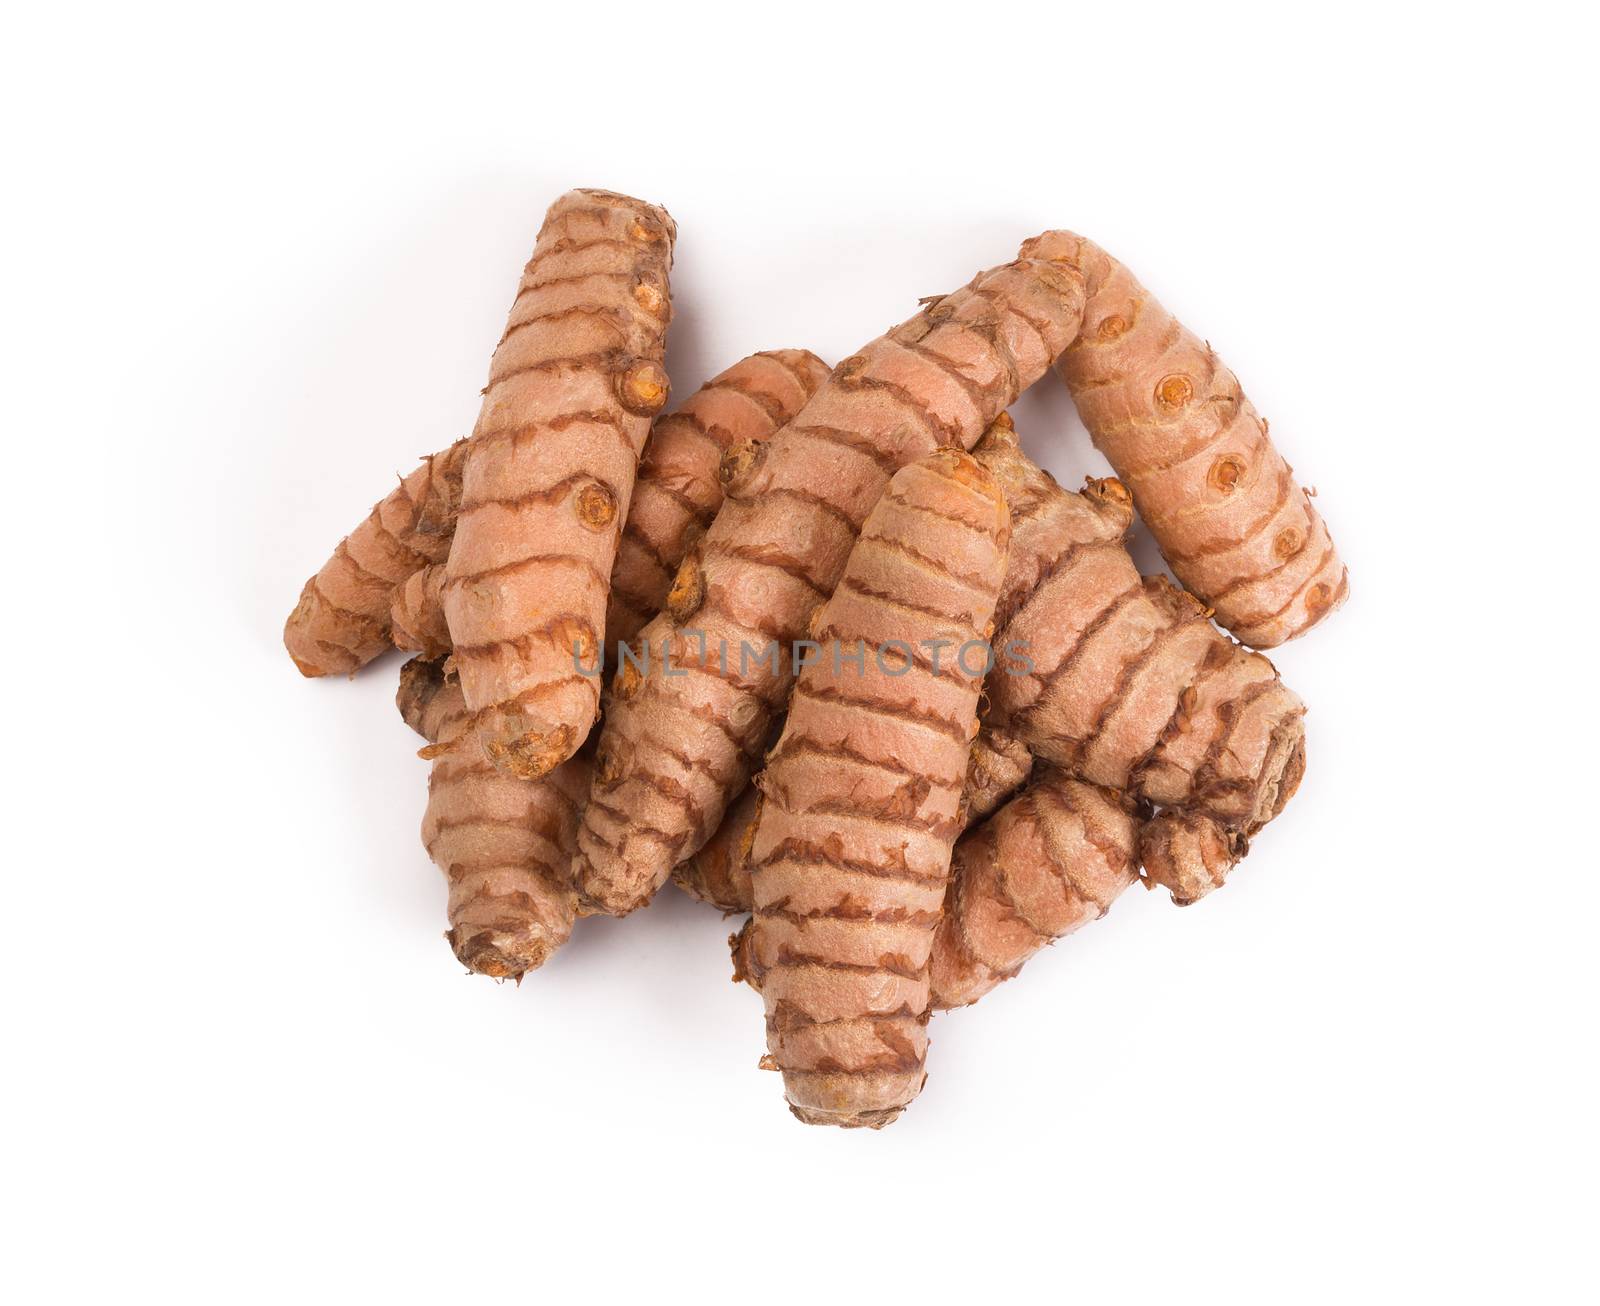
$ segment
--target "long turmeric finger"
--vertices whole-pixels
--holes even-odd
[[[1004,572],[1010,517],[997,483],[967,454],[949,449],[899,471],[867,520],[834,595],[817,613],[812,635],[823,651],[798,677],[782,737],[758,783],[764,797],[750,855],[754,913],[747,947],[750,964],[761,976],[770,1056],[782,1072],[790,1108],[805,1123],[878,1128],[897,1117],[924,1082],[930,955],[961,815],[961,799],[995,600]],[[981,650],[976,671],[969,663],[973,645]]]
[[[610,574],[650,421],[666,402],[669,384],[661,362],[670,310],[667,279],[676,227],[663,209],[607,192],[580,189],[558,199],[547,215],[494,356],[479,418],[467,451],[462,501],[447,565],[445,609],[466,704],[477,714],[472,732],[487,757],[514,775],[536,779],[564,761],[584,741],[598,709],[600,678],[594,673],[604,629]]]
[[[1122,480],[1175,575],[1190,592],[1215,611],[1217,622],[1246,644],[1265,649],[1301,635],[1345,601],[1349,578],[1320,515],[1269,438],[1268,427],[1209,345],[1177,322],[1121,265],[1089,240],[1058,230],[1026,243],[1025,255],[1058,261],[1083,277],[1086,294],[1083,327],[1055,364],[1092,438]]]

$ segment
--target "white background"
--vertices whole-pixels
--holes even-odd
[[[1596,714],[1594,556],[1597,419],[1593,38],[1545,7],[852,5],[685,7],[54,7],[8,18],[5,59],[4,422],[11,571],[4,973],[3,1295],[11,1300],[631,1299],[1120,1301],[1595,1300]],[[1351,604],[1275,660],[1312,709],[1306,786],[1223,891],[1187,911],[1139,891],[972,1010],[936,1017],[927,1091],[881,1134],[802,1128],[763,1073],[760,1001],[730,984],[724,921],[671,891],[633,919],[584,923],[570,948],[518,989],[463,975],[442,940],[444,887],[416,840],[427,770],[391,706],[395,659],[350,682],[303,682],[278,642],[301,583],[401,470],[464,431],[544,206],[574,184],[628,190],[669,206],[680,227],[669,363],[680,394],[751,349],[805,345],[835,360],[1048,226],[1072,226],[1109,247],[1231,363],[1324,510],[1353,574]],[[1028,445],[1070,485],[1101,465],[1051,382],[1016,408]]]

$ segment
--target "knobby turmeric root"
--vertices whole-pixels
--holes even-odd
[[[1082,282],[1070,270],[1045,260],[1019,260],[982,273],[966,287],[939,299],[840,365],[796,418],[745,458],[731,458],[724,503],[698,550],[688,557],[667,610],[639,634],[652,653],[647,670],[620,669],[601,734],[596,772],[574,866],[578,889],[595,909],[621,915],[646,903],[678,862],[693,854],[716,830],[728,805],[743,789],[793,681],[791,646],[839,580],[858,530],[895,471],[941,447],[969,447],[1026,386],[1039,377],[1070,340],[1082,311]]]
[[[538,779],[570,756],[586,737],[598,709],[600,677],[583,671],[597,668],[612,567],[650,421],[666,402],[669,384],[661,362],[670,310],[668,282],[675,228],[665,211],[634,199],[601,191],[572,191],[551,206],[492,361],[481,413],[468,447],[461,506],[447,564],[444,605],[465,703],[475,714],[472,735],[490,760],[516,777]]]
[[[1117,895],[1137,878],[1134,812],[1124,796],[1071,779],[1047,767],[1026,790],[958,842],[933,954],[932,975],[935,1007],[945,1008],[970,1004],[1019,971],[1028,958],[1049,943],[1104,915]]]
[[[447,939],[459,960],[472,971],[499,979],[515,979],[539,966],[570,937],[577,905],[567,877],[581,802],[588,791],[590,763],[585,754],[576,755],[539,780],[527,781],[505,774],[474,750],[447,750],[433,759],[421,836],[432,860],[445,874],[449,887]],[[396,701],[403,718],[425,739],[449,744],[471,725],[459,684],[438,663],[415,658],[404,665]]]
[[[1021,453],[1012,430],[997,424],[974,452],[1004,487],[1032,504],[1016,528],[999,612],[1001,657],[986,684],[988,725],[1021,740],[1033,754],[1077,778],[1161,807],[1177,807],[1210,816],[1226,828],[1249,834],[1273,817],[1292,793],[1304,764],[1304,709],[1265,656],[1244,649],[1214,628],[1196,601],[1161,578],[1142,578],[1120,540],[1083,526],[1121,495],[1114,483],[1092,483],[1085,496],[1065,492]],[[1007,660],[1004,649],[1025,649],[1024,657]]]
[[[390,611],[397,591],[417,569],[443,561],[449,551],[461,489],[466,442],[462,440],[428,458],[372,509],[367,519],[339,544],[328,562],[307,583],[285,626],[284,643],[297,667],[306,677],[353,673],[391,646]]]
[[[1137,878],[1138,858],[1146,839],[1166,840],[1173,829],[1162,816],[1139,829],[1137,812],[1124,795],[1073,780],[1048,765],[1025,791],[961,837],[955,846],[946,893],[929,956],[930,1005],[934,1010],[969,1005],[1018,972],[1027,959],[1044,946],[1104,914],[1118,894]],[[674,879],[685,891],[730,913],[752,909],[751,853],[762,799],[753,787],[735,804],[721,829],[696,856],[674,870]],[[767,969],[751,954],[751,921],[730,939],[736,979],[761,989]],[[1189,848],[1177,840],[1172,853],[1179,867],[1160,864],[1160,882],[1173,889],[1174,901],[1184,904],[1195,865]]]
[[[1177,578],[1240,640],[1259,649],[1278,645],[1303,633],[1340,605],[1348,594],[1348,578],[1325,524],[1268,437],[1268,427],[1208,344],[1180,325],[1121,265],[1093,243],[1069,232],[1054,230],[1024,244],[1024,256],[1058,261],[1082,276],[1086,297],[1081,330],[1055,363],[1092,438],[1131,492],[1136,506]]]
[[[1227,827],[1205,813],[1168,809],[1144,824],[1139,833],[1139,856],[1148,884],[1166,887],[1177,905],[1189,905],[1221,885],[1229,872],[1248,852],[1248,836],[1244,831]]]
[[[968,454],[947,449],[899,471],[867,520],[837,588],[812,625],[822,654],[799,675],[782,735],[758,783],[763,798],[750,855],[754,912],[746,954],[766,1002],[769,1054],[782,1073],[791,1110],[807,1123],[879,1127],[894,1119],[922,1088],[929,1003],[929,958],[961,815],[961,800],[983,671],[965,667],[960,656],[975,644],[986,653],[994,602],[1004,573],[1010,517],[998,485]],[[942,667],[929,649],[934,640],[949,641]]]
[[[1185,906],[1220,884],[1245,849],[1245,839],[1204,816],[1172,810],[1139,825],[1139,810],[1123,795],[1072,779],[1046,765],[1024,792],[962,836],[954,848],[948,886],[929,958],[930,1007],[937,1010],[970,1005],[1016,974],[1038,950],[1106,913],[1117,896],[1137,879],[1138,862],[1145,861],[1146,887],[1167,886],[1176,904]],[[748,791],[730,812],[729,821],[696,857],[675,870],[674,879],[690,893],[729,912],[750,910],[752,889],[749,862],[757,807]],[[751,954],[751,921],[731,938],[735,979],[760,989],[766,970]]]

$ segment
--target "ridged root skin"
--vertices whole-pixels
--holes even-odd
[[[578,190],[559,198],[548,212],[493,359],[478,421],[468,448],[461,503],[447,565],[444,606],[464,699],[474,714],[482,758],[520,778],[535,779],[553,770],[584,741],[598,711],[600,676],[583,674],[596,668],[604,632],[609,578],[651,420],[665,405],[669,388],[662,361],[670,307],[668,277],[676,228],[663,209],[603,191]]]
[[[1126,486],[1169,565],[1184,587],[1215,611],[1218,623],[1248,645],[1266,649],[1301,635],[1345,602],[1349,579],[1322,518],[1269,437],[1268,427],[1210,346],[1175,320],[1121,265],[1093,243],[1069,232],[1055,230],[1025,243],[1024,255],[1056,261],[1082,278],[1086,297],[1081,330],[1055,363],[1092,438]]]
[[[338,546],[319,572],[307,581],[284,629],[284,644],[297,668],[307,677],[354,673],[390,647],[390,615],[397,591],[417,569],[443,561],[448,553],[461,491],[466,442],[460,441],[429,457],[401,481]]]
[[[1022,742],[1000,731],[982,726],[970,752],[962,806],[963,825],[967,826],[986,819],[1026,783],[1034,767],[1034,758]]]
[[[1071,779],[1048,767],[1026,790],[961,839],[957,847],[932,961],[934,1005],[939,1008],[969,1005],[1019,971],[1038,950],[1106,913],[1117,896],[1136,879],[1135,820],[1130,804],[1119,794]]]
[[[441,659],[449,654],[451,646],[443,605],[444,564],[436,562],[414,572],[395,591],[390,612],[393,644],[400,650],[415,652],[428,661]]]
[[[497,979],[516,980],[544,963],[571,935],[577,904],[566,876],[575,840],[580,805],[588,791],[590,762],[583,754],[568,759],[540,780],[528,782],[506,774],[471,750],[447,750],[433,759],[421,836],[432,860],[444,872],[449,886],[447,939],[459,961],[470,970]],[[396,703],[404,719],[427,740],[449,744],[471,725],[459,684],[438,663],[415,658],[404,666]]]
[[[1248,853],[1248,839],[1242,831],[1229,829],[1204,814],[1173,809],[1156,815],[1139,830],[1139,855],[1148,885],[1167,888],[1175,905],[1188,906],[1223,884],[1229,872]]]
[[[1021,970],[1026,961],[1043,947],[1105,914],[1116,897],[1136,879],[1136,815],[1124,796],[1076,781],[1047,766],[1030,786],[958,840],[929,961],[930,1006],[934,1011],[970,1005]],[[762,988],[768,970],[751,948],[752,927],[749,923],[731,938],[735,981]]]
[[[1031,496],[1032,509],[1016,525],[1000,611],[999,660],[986,685],[989,724],[1019,739],[1034,755],[1072,776],[1151,804],[1203,812],[1228,828],[1250,832],[1280,810],[1293,786],[1284,784],[1304,750],[1303,706],[1265,656],[1245,649],[1215,628],[1197,601],[1162,578],[1142,578],[1117,535],[1096,529],[1104,507],[1063,489],[1025,458],[1013,439],[984,440],[975,454],[1015,496]],[[1025,660],[1006,658],[1012,647],[1025,649]]]
[[[833,596],[817,612],[810,634],[824,652],[798,678],[783,733],[758,783],[762,799],[749,856],[754,910],[747,947],[748,962],[761,976],[770,1063],[782,1072],[790,1109],[806,1123],[878,1128],[892,1120],[919,1092],[925,1078],[930,956],[956,835],[983,671],[967,672],[953,650],[988,639],[1011,526],[1001,489],[968,454],[946,449],[898,472],[867,520]],[[928,643],[950,640],[943,665],[936,665]],[[843,655],[860,648],[860,667]]]
[[[759,789],[752,785],[732,804],[712,838],[694,855],[677,864],[672,873],[673,880],[685,893],[728,914],[750,912],[752,905],[750,855],[762,800]],[[1033,758],[1017,740],[982,727],[970,750],[959,812],[962,829],[983,820],[1025,784],[1033,766]]]
[[[789,349],[750,355],[707,382],[676,409],[655,420],[644,454],[611,575],[605,646],[609,655],[620,641],[631,641],[665,604],[678,570],[721,506],[723,495],[719,472],[724,456],[735,447],[760,444],[796,415],[826,378],[830,368],[810,351]]]
[[[682,603],[639,632],[653,653],[647,676],[619,672],[601,735],[596,781],[582,826],[574,879],[593,909],[619,915],[646,903],[677,863],[699,851],[749,780],[773,718],[787,699],[793,678],[790,648],[838,582],[858,530],[895,471],[943,447],[968,448],[1069,343],[1082,313],[1081,280],[1049,261],[1019,260],[982,273],[968,286],[928,303],[915,316],[839,364],[796,418],[746,457],[730,459],[723,504],[692,560],[695,575]],[[778,647],[775,667],[760,656],[770,640]],[[675,675],[663,674],[662,649],[669,651]]]
[[[753,899],[750,868],[750,856],[762,801],[760,790],[753,786],[746,789],[729,809],[714,835],[692,856],[677,865],[672,872],[674,882],[687,894],[728,914],[750,911]]]

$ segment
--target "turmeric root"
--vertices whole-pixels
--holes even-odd
[[[329,561],[307,583],[285,626],[284,643],[297,667],[306,677],[353,673],[390,647],[390,610],[397,589],[419,568],[443,561],[449,550],[460,493],[466,441],[458,441],[442,452],[428,457],[373,509],[365,521],[340,542]]]
[[[1237,380],[1206,343],[1175,321],[1122,266],[1090,241],[1057,230],[1024,244],[1024,256],[1060,261],[1082,276],[1086,295],[1082,329],[1055,363],[1092,438],[1131,492],[1138,510],[1182,586],[1215,611],[1217,622],[1247,644],[1260,648],[1276,646],[1305,632],[1340,605],[1348,594],[1348,577],[1322,519],[1269,438],[1267,425],[1244,395]]]
[[[600,680],[597,671],[612,566],[650,421],[666,402],[669,384],[661,362],[670,310],[667,279],[676,227],[665,211],[629,197],[581,189],[559,198],[547,215],[494,357],[479,419],[468,447],[461,506],[447,564],[444,604],[465,703],[476,715],[472,733],[488,758],[515,776],[536,780],[568,758],[586,738],[598,708]]]
[[[750,867],[750,856],[762,803],[761,790],[753,785],[746,789],[728,810],[716,832],[694,855],[675,866],[672,873],[673,880],[685,893],[728,914],[751,911],[753,898]]]
[[[1221,885],[1229,872],[1248,852],[1248,837],[1244,831],[1228,828],[1204,813],[1169,808],[1144,824],[1139,833],[1139,856],[1148,884],[1166,887],[1177,905],[1187,906]]]
[[[1121,795],[1070,779],[1048,767],[1032,785],[958,843],[932,957],[933,1003],[940,1008],[968,1005],[1019,971],[1027,959],[1048,943],[1105,914],[1114,898],[1136,879],[1135,818],[1130,805]]]
[[[867,521],[832,598],[818,611],[812,630],[823,651],[799,676],[782,736],[758,782],[763,800],[750,855],[754,909],[747,954],[766,1004],[769,1053],[783,1077],[791,1110],[805,1123],[879,1127],[894,1119],[922,1088],[929,1001],[928,960],[960,819],[960,802],[982,678],[961,660],[973,642],[986,653],[993,607],[1004,572],[1010,517],[998,485],[968,454],[946,449],[898,472]],[[940,667],[934,641],[952,650]]]
[[[503,774],[475,750],[446,751],[433,760],[421,837],[432,859],[446,875],[449,887],[447,939],[459,960],[472,971],[499,979],[514,979],[539,966],[570,937],[575,915],[575,895],[566,881],[581,803],[588,792],[590,762],[581,753],[535,782]],[[440,663],[415,658],[403,666],[397,701],[402,717],[427,740],[449,743],[471,726],[459,684],[444,674]]]
[[[647,902],[676,863],[700,849],[744,786],[793,680],[791,642],[802,636],[813,611],[833,592],[861,524],[895,471],[942,446],[968,447],[1023,388],[1038,378],[1069,341],[1081,314],[1081,281],[1059,264],[1021,259],[980,274],[969,286],[928,304],[921,312],[840,364],[798,416],[764,445],[729,463],[725,502],[700,546],[686,558],[667,610],[639,635],[651,655],[647,670],[619,669],[600,740],[595,782],[580,833],[574,876],[582,895],[598,910],[621,915]]]
[[[1105,914],[1115,897],[1137,878],[1136,838],[1137,814],[1125,796],[1074,780],[1047,766],[1029,787],[958,840],[928,965],[932,1009],[970,1005],[1001,982],[1015,976],[1029,957],[1047,944]],[[762,799],[753,787],[736,802],[723,826],[697,855],[674,869],[674,880],[691,895],[731,913],[752,909],[751,853]],[[1195,859],[1183,836],[1172,838],[1188,814],[1174,813],[1146,823],[1137,836],[1141,852],[1149,841],[1163,845],[1147,854],[1167,856],[1152,879],[1171,888],[1176,902],[1187,903],[1211,886],[1194,890]],[[736,978],[761,989],[768,969],[751,955],[752,924],[731,937]],[[1226,869],[1219,856],[1208,872],[1219,882]],[[1196,818],[1212,831],[1228,836],[1205,818]]]
[[[715,516],[724,496],[718,474],[724,452],[737,445],[765,440],[802,408],[828,374],[827,365],[807,350],[779,350],[750,355],[712,379],[675,410],[656,419],[642,461],[612,572],[605,642],[608,653],[621,641],[631,641],[645,624],[662,609],[682,559]]]
[[[452,649],[443,604],[443,587],[445,579],[445,565],[441,562],[419,569],[396,588],[390,610],[391,637],[395,646],[401,650],[418,652],[424,659],[437,660],[447,656]]]
[[[752,895],[749,858],[761,805],[761,791],[753,786],[746,789],[727,812],[716,832],[699,851],[673,868],[672,879],[685,893],[728,914],[751,911]],[[984,819],[1026,783],[1033,766],[1033,757],[1017,740],[982,727],[970,753],[959,812],[962,829]]]
[[[1002,598],[1000,649],[1021,648],[1026,661],[1002,657],[987,681],[988,724],[1021,740],[1034,754],[1079,779],[1155,804],[1207,814],[1229,829],[1250,833],[1278,812],[1297,784],[1304,757],[1303,707],[1265,656],[1245,650],[1214,628],[1196,601],[1161,578],[1141,578],[1121,541],[1076,528],[1120,493],[1102,482],[1086,496],[1065,492],[1023,456],[1011,431],[997,425],[974,452],[1004,487],[1024,482],[1039,501],[1015,532]]]
[[[1033,756],[1022,742],[999,731],[982,726],[970,752],[962,807],[964,827],[985,819],[1027,782],[1034,765]]]

